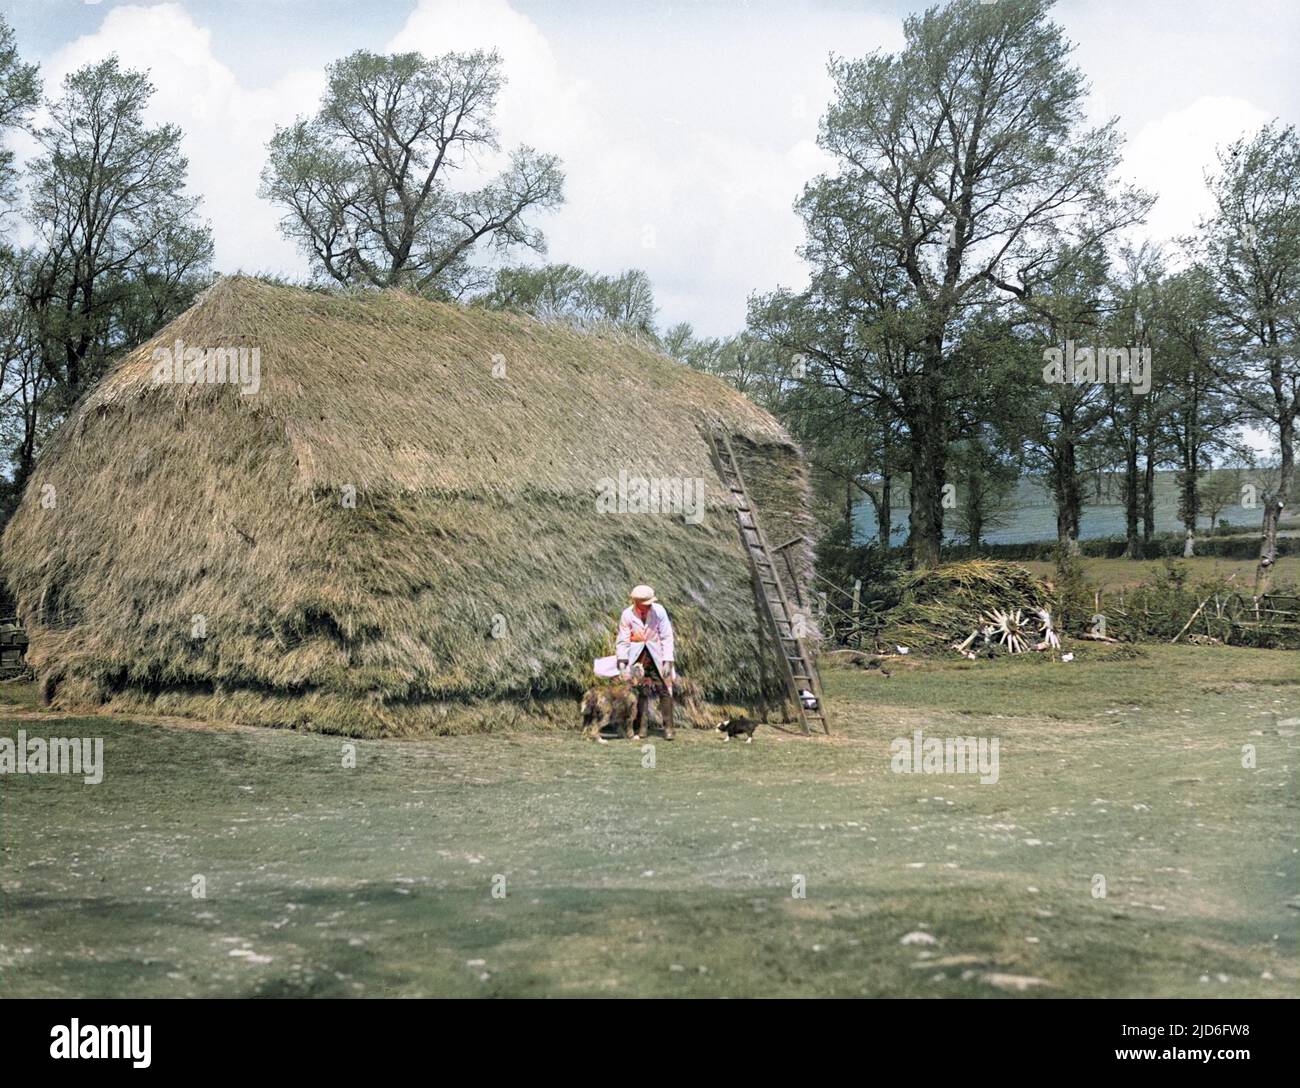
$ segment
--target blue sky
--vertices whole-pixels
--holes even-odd
[[[158,89],[153,112],[186,130],[191,182],[214,226],[219,269],[302,274],[304,261],[275,231],[277,212],[255,196],[266,141],[275,126],[314,109],[328,62],[357,48],[430,52],[491,45],[503,52],[510,81],[500,106],[503,149],[525,141],[565,159],[569,203],[538,221],[550,240],[550,257],[606,272],[643,266],[655,282],[661,322],[690,321],[702,332],[721,335],[741,327],[748,293],[799,283],[804,271],[794,251],[802,236],[791,206],[803,184],[827,165],[814,141],[829,90],[824,64],[831,51],[852,55],[900,45],[902,16],[922,5],[824,0],[647,0],[637,3],[583,0],[191,0],[83,3],[78,0],[0,0],[25,56],[41,62],[49,90],[69,69],[116,51],[130,66],[150,68]],[[1300,116],[1300,66],[1288,52],[1300,39],[1300,6],[1291,1],[1238,3],[1065,0],[1056,10],[1093,85],[1093,116],[1119,115],[1130,144],[1118,171],[1161,195],[1146,233],[1161,240],[1191,229],[1204,206],[1203,170],[1212,163],[1215,146],[1274,116],[1290,122]]]

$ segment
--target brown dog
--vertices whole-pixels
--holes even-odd
[[[626,739],[631,737],[636,715],[637,689],[631,682],[619,680],[612,683],[593,686],[584,693],[581,702],[581,712],[584,731],[603,743],[602,731],[611,724],[622,726],[622,735]],[[674,703],[685,715],[686,723],[695,728],[708,728],[707,717],[702,705],[702,693],[698,684],[689,678],[678,676],[673,679],[672,691]],[[638,679],[645,674],[638,664],[633,667],[633,677]],[[642,726],[648,730],[649,721]]]
[[[603,729],[612,724],[620,726],[624,739],[631,739],[637,704],[636,690],[627,681],[617,681],[612,684],[593,686],[584,693],[581,703],[583,729],[593,738],[602,743],[607,742],[601,735]]]

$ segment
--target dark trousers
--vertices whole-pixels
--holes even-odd
[[[671,735],[673,731],[673,715],[674,703],[673,696],[665,689],[661,688],[658,695],[658,702],[659,710],[665,735]],[[640,737],[649,729],[642,724],[647,705],[654,696],[654,692],[648,687],[638,688],[634,730]]]
[[[673,732],[673,719],[674,701],[649,652],[644,652],[639,660],[645,671],[644,679],[637,687],[637,700],[634,724],[634,730],[639,737],[648,732],[648,726],[643,724],[646,707],[651,699],[657,697],[660,715],[665,736],[671,736]]]

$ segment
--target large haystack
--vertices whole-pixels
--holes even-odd
[[[675,616],[681,666],[714,701],[747,702],[758,693],[757,616],[746,562],[697,423],[705,411],[727,422],[774,544],[809,531],[806,478],[799,453],[776,421],[723,383],[628,342],[390,292],[349,297],[272,286],[245,278],[227,278],[152,341],[124,358],[51,440],[4,539],[4,571],[32,640],[28,660],[57,704],[81,707],[103,704],[365,735],[392,735],[502,726],[539,713],[567,720],[595,656],[612,651],[612,628],[628,585],[650,581]],[[622,469],[635,476],[707,480],[704,520],[689,525],[680,513],[597,513],[597,495]],[[232,384],[158,383],[155,348],[258,348],[261,389],[249,396]]]

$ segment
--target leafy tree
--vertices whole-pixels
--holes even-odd
[[[1000,452],[1000,445],[992,435],[993,427],[986,427],[983,442],[978,437],[956,443],[951,455],[955,491],[957,500],[954,511],[957,532],[972,549],[979,549],[988,530],[1005,528],[1010,522],[1009,500],[1018,477],[1018,465]]]
[[[44,152],[31,164],[30,216],[41,240],[31,272],[27,301],[36,316],[43,362],[56,382],[64,407],[78,397],[100,376],[109,359],[145,336],[143,323],[123,318],[138,303],[137,290],[156,299],[150,330],[187,306],[212,258],[211,231],[194,217],[200,201],[184,192],[188,161],[181,152],[182,131],[174,125],[148,126],[144,116],[154,89],[145,73],[122,69],[116,57],[76,70],[64,80],[62,97],[48,104],[49,122],[35,132]]]
[[[1238,488],[1236,480],[1223,474],[1206,479],[1205,474],[1215,454],[1230,449],[1232,431],[1237,421],[1235,407],[1216,381],[1214,363],[1219,351],[1214,315],[1215,303],[1210,277],[1204,268],[1194,266],[1168,277],[1161,286],[1159,305],[1155,314],[1157,354],[1163,376],[1162,385],[1171,395],[1171,403],[1161,422],[1178,466],[1179,515],[1193,543],[1200,510],[1205,507],[1213,529],[1223,508],[1237,498],[1221,500],[1220,480]]]
[[[897,56],[877,53],[858,61],[835,60],[830,67],[837,89],[818,142],[837,159],[838,172],[812,182],[801,205],[810,237],[809,256],[846,289],[820,292],[824,303],[847,309],[834,326],[830,357],[848,341],[858,371],[876,370],[876,396],[890,384],[907,434],[912,482],[911,545],[914,564],[937,563],[943,528],[942,490],[953,429],[955,387],[972,379],[953,372],[952,347],[963,323],[980,307],[1031,296],[1061,261],[1061,252],[1091,252],[1117,230],[1140,219],[1150,203],[1143,195],[1110,180],[1120,145],[1114,122],[1093,130],[1082,127],[1085,86],[1081,72],[1069,60],[1070,45],[1048,16],[1049,0],[1006,0],[994,5],[958,0],[905,20],[905,46]],[[876,309],[873,345],[865,351],[862,283],[873,284],[865,305]]]
[[[792,398],[791,394],[799,385],[797,376],[802,362],[747,330],[734,336],[696,340],[687,345],[682,357],[691,366],[721,378],[767,410],[782,414],[795,434],[809,433],[803,415],[812,410],[806,398]]]
[[[1270,589],[1277,552],[1278,523],[1294,488],[1296,429],[1300,408],[1300,196],[1300,140],[1294,127],[1270,124],[1230,145],[1219,155],[1219,173],[1210,181],[1215,210],[1199,229],[1200,262],[1213,278],[1225,351],[1216,369],[1221,383],[1242,406],[1248,418],[1267,427],[1279,448],[1278,483],[1265,506],[1255,592],[1262,595]]]
[[[951,352],[952,367],[960,373],[979,376],[979,381],[969,384],[952,406],[954,440],[950,448],[946,508],[951,509],[958,535],[973,548],[979,548],[987,531],[1006,527],[1010,518],[1007,503],[1026,462],[1024,453],[1026,373],[1025,360],[1030,350],[1023,341],[1014,322],[1007,321],[994,310],[988,310],[983,318],[967,322]],[[1037,389],[1036,379],[1028,388]]]
[[[660,334],[660,342],[663,352],[672,357],[687,361],[687,355],[692,349],[696,341],[694,329],[689,322],[678,322]]]
[[[4,236],[0,236],[0,441],[6,450],[17,450],[19,459],[30,462],[35,447],[37,418],[34,406],[43,393],[39,378],[39,361],[33,350],[31,315],[23,299],[29,263],[24,253],[12,247]],[[27,128],[31,111],[39,100],[41,87],[37,65],[21,62],[12,28],[0,13],[0,142],[10,130]],[[16,190],[13,152],[0,143],[0,226],[12,213],[10,205]],[[16,502],[16,493],[11,481],[0,479],[0,518],[6,518]]]
[[[594,275],[568,263],[535,267],[512,267],[498,270],[491,289],[474,300],[477,304],[493,308],[519,310],[540,318],[561,318],[585,324],[602,322],[653,335],[655,310],[653,287],[644,271],[632,268],[616,276]]]
[[[12,466],[10,479],[0,479],[0,523],[7,521],[21,496],[22,488],[34,462],[39,442],[49,424],[43,420],[42,409],[52,389],[54,379],[42,362],[36,317],[27,302],[33,259],[29,252],[0,248],[0,442]]]
[[[1126,559],[1142,558],[1154,530],[1154,485],[1156,468],[1163,459],[1158,440],[1161,407],[1156,404],[1165,383],[1153,381],[1146,393],[1136,390],[1130,381],[1107,385],[1102,393],[1107,406],[1108,426],[1103,439],[1115,447],[1122,470],[1125,517]],[[1152,352],[1153,323],[1157,309],[1164,258],[1157,248],[1144,244],[1137,249],[1125,248],[1107,289],[1111,301],[1110,312],[1098,331],[1097,347]]]
[[[403,288],[423,293],[459,296],[485,283],[485,275],[469,263],[480,242],[501,253],[515,246],[544,252],[543,234],[527,223],[527,215],[562,203],[563,177],[558,159],[521,145],[511,153],[508,168],[482,187],[464,192],[453,187],[450,180],[480,151],[499,148],[493,115],[504,78],[496,52],[450,53],[431,59],[414,52],[383,56],[361,50],[329,66],[327,90],[316,115],[275,131],[263,175],[262,194],[287,210],[280,229],[308,254],[316,271],[341,283]]]
[[[34,132],[42,151],[29,166],[27,214],[37,241],[21,251],[0,250],[0,435],[11,465],[0,496],[0,513],[8,516],[29,476],[41,442],[65,412],[102,374],[112,358],[145,340],[190,304],[196,292],[205,284],[212,250],[210,231],[195,218],[198,200],[185,194],[186,159],[180,153],[181,132],[174,125],[150,126],[143,120],[153,89],[144,73],[121,69],[116,57],[80,68],[65,79],[59,99],[47,103],[47,122]]]
[[[1084,491],[1084,459],[1100,445],[1098,429],[1107,415],[1107,404],[1100,388],[1087,383],[1043,382],[1043,343],[1064,351],[1071,341],[1096,341],[1109,306],[1107,290],[1108,264],[1104,254],[1097,247],[1088,252],[1067,254],[1050,276],[1020,299],[1022,334],[1031,346],[1025,359],[1026,393],[1019,400],[1026,443],[1026,463],[1045,479],[1056,509],[1058,553],[1077,557]]]
[[[1241,502],[1241,476],[1239,470],[1224,468],[1200,478],[1198,489],[1199,506],[1206,512],[1211,529],[1217,526],[1220,514],[1229,507]]]
[[[4,16],[0,13],[0,139],[8,129],[25,127],[31,111],[39,101],[41,89],[38,64],[23,64],[19,56],[13,31]],[[0,145],[0,201],[10,201],[14,194],[14,152]]]

